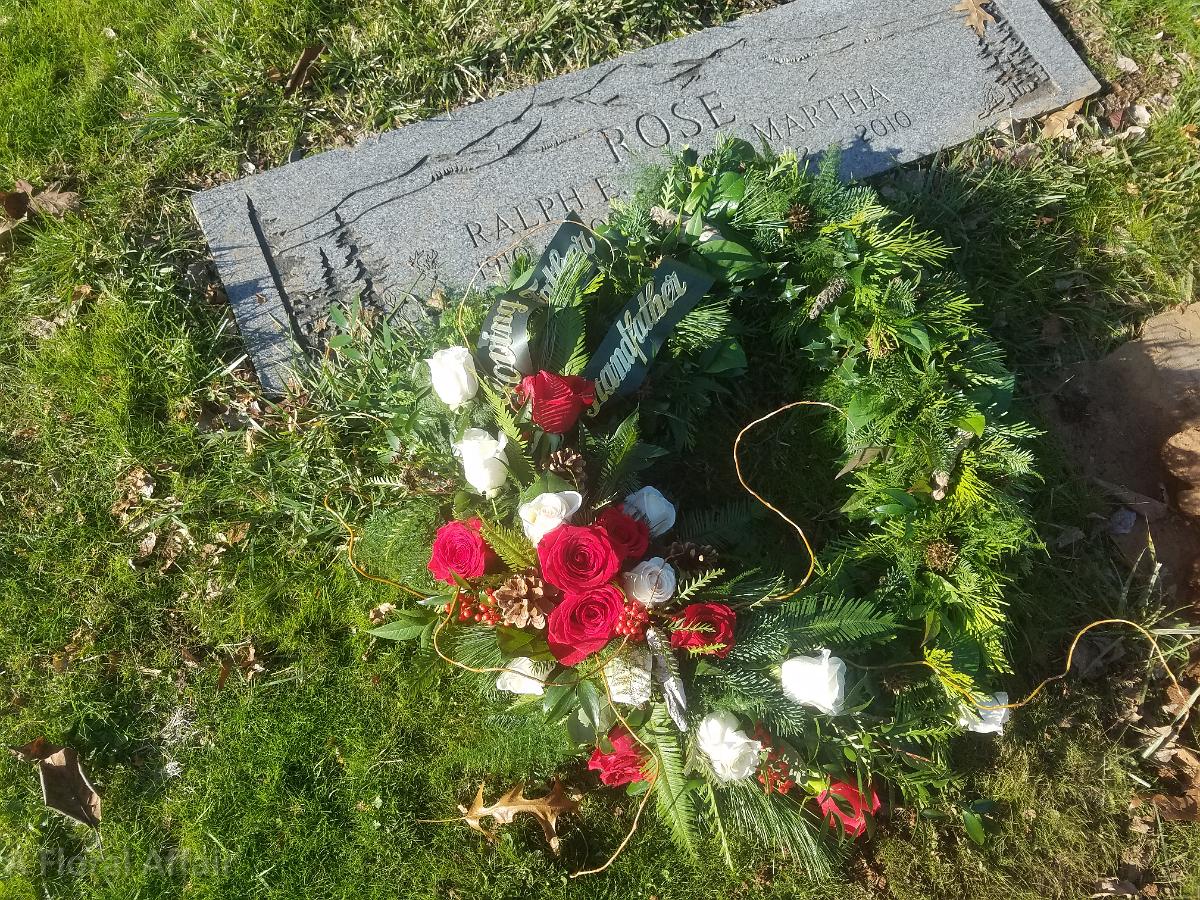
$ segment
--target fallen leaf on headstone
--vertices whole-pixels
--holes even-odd
[[[51,744],[42,736],[23,746],[10,748],[18,757],[27,762],[35,762],[38,766],[43,799],[47,807],[85,825],[95,827],[101,822],[101,800],[83,770],[76,751]]]
[[[966,25],[972,28],[980,39],[984,37],[986,25],[990,22],[994,24],[996,20],[984,7],[990,5],[990,0],[962,0],[952,8],[953,11],[963,13],[962,18]]]
[[[1067,132],[1069,123],[1076,114],[1082,109],[1084,100],[1080,99],[1057,111],[1048,115],[1042,119],[1042,137],[1046,139],[1053,139],[1064,136]]]
[[[290,73],[283,92],[283,97],[289,97],[297,91],[304,87],[308,80],[311,66],[324,51],[326,47],[322,42],[305,47]]]

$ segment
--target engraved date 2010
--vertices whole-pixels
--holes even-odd
[[[870,144],[880,138],[884,138],[912,127],[914,123],[908,113],[902,110],[897,110],[863,122],[858,123],[855,127],[855,137],[857,141]]]

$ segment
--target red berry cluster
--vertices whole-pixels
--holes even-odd
[[[502,614],[495,602],[490,588],[485,592],[488,598],[484,601],[478,601],[466,594],[460,593],[457,598],[458,608],[457,620],[461,622],[469,622],[473,621],[489,627],[494,627],[502,621]],[[445,610],[448,615],[454,608],[453,601],[446,605]]]
[[[759,722],[755,728],[754,736],[768,751],[766,760],[761,766],[757,776],[758,780],[764,787],[768,795],[773,793],[786,794],[796,785],[794,774],[782,748],[774,746],[771,736]]]
[[[627,598],[624,609],[617,622],[615,630],[618,635],[623,635],[636,640],[644,640],[647,627],[649,623],[649,615],[647,609],[638,601],[632,598]]]

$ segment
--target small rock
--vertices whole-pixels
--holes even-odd
[[[110,27],[106,27],[101,31],[104,37],[109,40],[114,40],[117,38],[117,34],[115,30]]]
[[[1108,527],[1109,533],[1113,535],[1125,535],[1131,533],[1137,521],[1137,514],[1132,510],[1127,507],[1121,507],[1112,514],[1109,520]]]
[[[1177,433],[1165,442],[1161,451],[1161,457],[1165,467],[1175,477],[1188,484],[1200,485],[1200,425]]]
[[[1189,488],[1189,489],[1181,491],[1176,495],[1176,505],[1183,514],[1193,518],[1200,518],[1200,488]]]
[[[1115,63],[1117,68],[1121,71],[1128,74],[1138,73],[1141,69],[1134,60],[1126,56],[1117,56]]]
[[[1079,527],[1071,526],[1064,529],[1055,541],[1055,548],[1061,549],[1084,539],[1085,534]]]
[[[1144,127],[1149,125],[1151,120],[1151,116],[1147,107],[1141,104],[1135,104],[1130,111],[1130,116],[1131,120],[1135,125]]]

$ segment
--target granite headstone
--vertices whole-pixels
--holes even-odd
[[[706,150],[719,132],[796,150],[803,159],[840,145],[845,176],[864,177],[967,140],[1002,119],[1032,118],[1097,91],[1097,82],[1036,0],[797,0],[788,4],[454,111],[198,194],[192,199],[260,379],[270,393],[284,390],[296,353],[319,349],[327,336],[329,306],[359,295],[363,303],[416,326],[428,313],[422,301],[437,284],[462,289],[482,267],[488,277],[507,266],[521,241],[535,254],[545,244],[568,213],[599,220],[639,161],[661,159],[667,148],[687,145]]]

